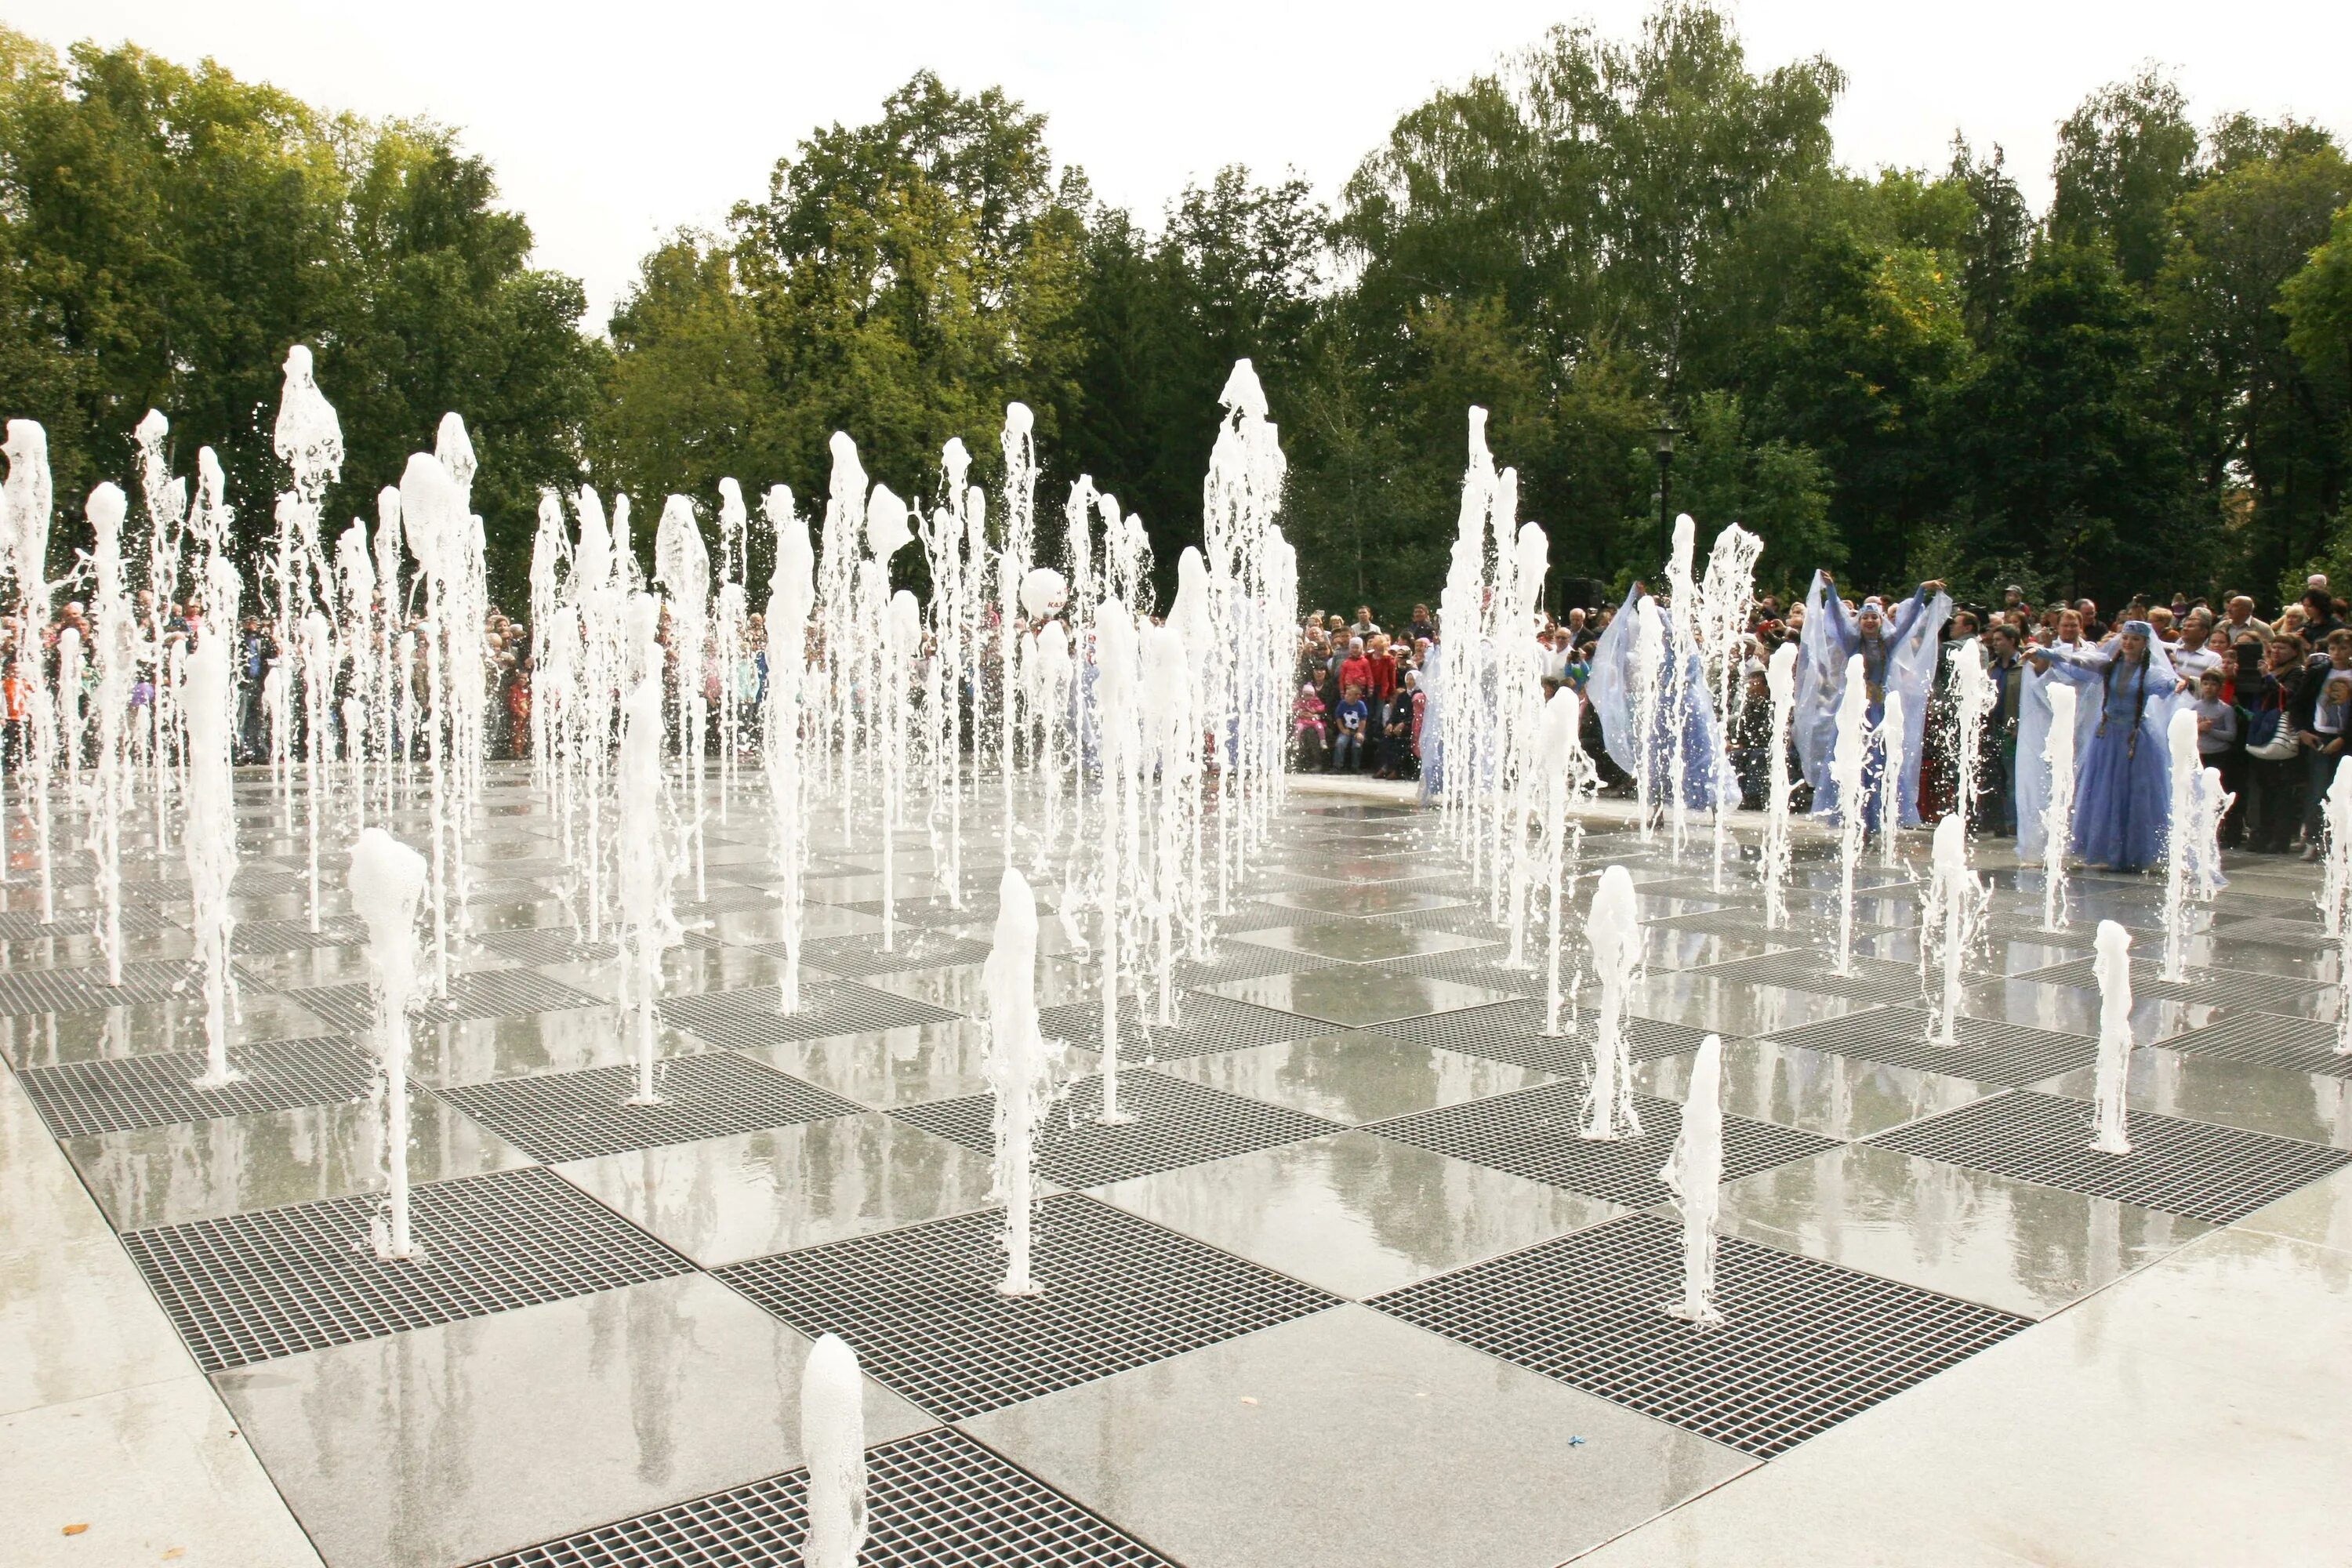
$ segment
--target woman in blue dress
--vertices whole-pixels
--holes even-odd
[[[1639,777],[1647,752],[1654,805],[1671,807],[1677,751],[1681,766],[1681,805],[1691,810],[1710,810],[1725,796],[1735,795],[1734,777],[1711,702],[1701,652],[1637,581],[1596,643],[1585,691],[1599,716],[1608,754],[1630,776]],[[1656,620],[1659,660],[1654,689],[1643,703],[1635,653],[1636,631],[1644,616]]]
[[[2147,622],[2132,620],[2095,648],[2051,647],[2037,651],[2056,676],[2083,689],[2082,701],[2095,704],[2098,716],[2086,751],[2078,765],[2072,847],[2087,865],[2121,870],[2140,870],[2159,863],[2168,826],[2170,784],[2167,730],[2178,695],[2186,689]]]
[[[1817,570],[1808,595],[1794,721],[1795,739],[1806,779],[1813,790],[1813,815],[1835,820],[1841,808],[1831,764],[1836,750],[1836,719],[1850,658],[1860,656],[1869,697],[1865,717],[1874,732],[1882,725],[1890,698],[1901,703],[1905,723],[1899,795],[1902,826],[1918,825],[1917,784],[1925,735],[1927,700],[1937,664],[1940,633],[1952,610],[1941,581],[1923,582],[1910,598],[1890,611],[1877,598],[1867,599],[1849,614],[1829,573]],[[1885,764],[1882,742],[1874,733],[1867,737],[1863,809],[1866,826],[1875,829]]]

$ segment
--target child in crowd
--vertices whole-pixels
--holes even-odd
[[[1319,771],[1326,765],[1328,753],[1327,707],[1311,682],[1302,682],[1294,705],[1294,766],[1303,771]]]
[[[2238,710],[2226,700],[2224,673],[2217,668],[2200,676],[2196,710],[2198,716],[2199,752],[2211,765],[2220,765],[2219,759],[2226,755],[2236,742],[2238,728]]]
[[[1328,772],[1362,772],[1364,742],[1369,718],[1369,709],[1363,699],[1363,687],[1349,681],[1344,688],[1343,698],[1337,713],[1337,732],[1333,740]]]

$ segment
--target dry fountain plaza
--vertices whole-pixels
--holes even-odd
[[[864,1369],[872,1563],[1530,1568],[1559,1564],[2352,1563],[2352,1058],[2334,1053],[2343,978],[2315,912],[2315,868],[2248,859],[2195,921],[2186,982],[2157,977],[2163,880],[2077,874],[2065,930],[2042,931],[2041,874],[1979,845],[1994,900],[1953,1049],[1929,1044],[1916,940],[1925,837],[1861,868],[1854,964],[1836,971],[1832,845],[1800,841],[1790,926],[1769,930],[1747,839],[1718,884],[1700,834],[1679,861],[1616,816],[1589,816],[1573,907],[1611,863],[1636,880],[1647,972],[1630,999],[1642,1137],[1608,1143],[1577,1135],[1594,1032],[1589,977],[1563,1037],[1543,1034],[1541,971],[1517,966],[1434,816],[1404,796],[1294,790],[1183,984],[1174,1027],[1123,1025],[1125,1126],[1097,1126],[1098,980],[1049,913],[1037,978],[1046,1035],[1067,1042],[1066,1094],[1038,1150],[1037,1297],[1003,1297],[981,984],[1003,858],[992,784],[968,805],[960,901],[919,818],[897,841],[899,931],[884,952],[876,832],[817,820],[800,1012],[778,1016],[779,920],[762,813],[742,800],[709,831],[707,884],[678,891],[687,936],[663,965],[661,1105],[636,1107],[614,949],[572,925],[573,867],[520,766],[494,773],[467,833],[472,899],[446,998],[417,1015],[410,1138],[419,1260],[379,1262],[368,1242],[385,1164],[364,955],[332,847],[320,930],[310,929],[305,852],[264,772],[240,773],[234,1085],[204,1090],[184,865],[128,833],[130,963],[111,988],[89,933],[86,862],[60,860],[58,921],[40,922],[20,844],[0,921],[0,1563],[553,1567],[798,1563],[805,1516],[797,1393],[813,1336],[840,1334]],[[1695,1051],[1709,1030],[1725,1037],[1720,1328],[1678,1321],[1679,1230],[1660,1179]],[[2098,1013],[2089,941],[2101,918],[2136,932],[2130,1155],[2088,1148]],[[1058,882],[1024,843],[1015,855],[1050,904]]]

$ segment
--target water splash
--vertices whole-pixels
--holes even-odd
[[[362,830],[350,850],[347,886],[352,907],[368,928],[367,958],[375,1010],[374,1030],[384,1089],[387,1201],[373,1229],[376,1257],[387,1260],[414,1258],[418,1253],[411,1234],[409,1168],[409,1012],[415,997],[418,954],[415,924],[429,870],[423,856],[378,826]]]
[[[1723,1175],[1723,1115],[1720,1100],[1722,1042],[1718,1035],[1706,1034],[1693,1061],[1678,1135],[1659,1178],[1673,1194],[1683,1226],[1684,1286],[1681,1299],[1663,1308],[1668,1315],[1704,1327],[1721,1326],[1727,1320],[1714,1299],[1717,1240],[1716,1229]]]
[[[1604,868],[1588,913],[1587,934],[1600,994],[1595,1038],[1593,1077],[1582,1107],[1580,1136],[1588,1140],[1605,1141],[1641,1136],[1642,1129],[1632,1084],[1630,1049],[1623,1031],[1627,994],[1637,979],[1642,961],[1642,939],[1637,903],[1630,874],[1622,864]]]
[[[2094,1134],[2090,1147],[2098,1152],[2120,1155],[2131,1152],[2127,1125],[2126,1089],[2133,1042],[2130,1020],[2133,1000],[2129,959],[2130,935],[2121,924],[2102,919],[2096,931],[2093,965],[2100,994],[2100,1018],[2095,1072]]]

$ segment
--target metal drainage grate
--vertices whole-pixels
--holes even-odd
[[[2273,946],[2315,952],[2330,951],[2337,945],[2336,939],[2329,938],[2316,920],[2299,920],[2265,916],[2216,928],[2208,933],[2216,942],[2233,942]]]
[[[2333,987],[2291,977],[2252,972],[2183,966],[2189,979],[2178,982],[2162,979],[2158,963],[2137,959],[2130,967],[2134,999],[2252,1007],[2303,1001],[2328,993]],[[2085,958],[2032,971],[2010,978],[2037,984],[2095,989],[2097,984],[2091,959]]]
[[[1782,987],[1865,1002],[1898,1004],[1918,1000],[1921,985],[1916,967],[1854,954],[1851,959],[1851,973],[1838,974],[1832,956],[1812,952],[1790,950],[1766,953],[1680,973],[1693,976]]]
[[[307,891],[310,885],[307,873],[296,873],[260,868],[247,868],[235,872],[230,887],[232,897],[265,897],[280,896]],[[325,885],[326,874],[322,868],[321,881]]]
[[[961,907],[953,906],[940,894],[902,898],[894,901],[893,919],[898,925],[919,928],[944,927],[993,921],[997,912],[996,901],[992,897],[984,900],[966,899]],[[879,918],[886,908],[881,900],[866,900],[844,903],[839,907]]]
[[[1490,947],[1402,956],[1368,966],[1381,972],[1446,981],[1535,999],[1543,997],[1548,984],[1545,938],[1531,923],[1525,945],[1526,965],[1514,968],[1504,962],[1507,948]],[[1584,954],[1572,951],[1562,952],[1561,982],[1564,993],[1577,980]]]
[[[2352,1152],[2137,1110],[2128,1119],[2133,1152],[2121,1157],[2090,1150],[2091,1107],[2084,1101],[2016,1090],[1876,1135],[1869,1142],[1980,1171],[2226,1225],[2352,1162]]]
[[[1762,910],[1717,910],[1662,917],[1643,922],[1656,931],[1691,932],[1773,942],[1783,947],[1801,947],[1809,943],[1835,942],[1834,923],[1824,923],[1819,916],[1804,911],[1790,910],[1789,921],[1778,928],[1767,925]],[[1881,929],[1857,921],[1857,932]]]
[[[438,1096],[538,1160],[553,1163],[856,1113],[864,1108],[738,1056],[717,1052],[656,1063],[656,1086],[663,1103],[647,1107],[625,1103],[635,1091],[636,1068],[627,1065],[439,1089]]]
[[[1598,1016],[1594,1009],[1564,1005],[1561,1017],[1569,1032],[1559,1037],[1542,1034],[1543,1009],[1534,1001],[1512,1001],[1380,1025],[1381,1032],[1505,1063],[1546,1071],[1581,1074],[1589,1070]],[[1697,1050],[1708,1031],[1685,1025],[1629,1015],[1622,1020],[1631,1058],[1639,1061]]]
[[[0,940],[19,941],[91,935],[97,931],[100,913],[94,908],[58,910],[55,921],[41,921],[37,910],[0,911]],[[127,902],[119,910],[121,931],[125,934],[149,934],[173,928],[173,922],[146,904]],[[125,894],[136,897],[129,884],[125,884]]]
[[[1345,967],[1345,961],[1243,942],[1213,946],[1207,960],[1176,959],[1171,978],[1173,985],[1181,990],[1240,980]]]
[[[1635,1214],[1377,1298],[1368,1305],[1760,1458],[1769,1458],[2031,1325],[2031,1320],[1732,1237],[1719,1241],[1717,1295],[1727,1321],[1703,1329],[1668,1316],[1663,1308],[1682,1294],[1682,1244],[1678,1223]]]
[[[369,936],[364,921],[355,915],[342,914],[322,917],[319,931],[311,931],[307,920],[264,920],[238,921],[231,936],[231,952],[238,956],[286,954],[322,948],[358,945],[365,942]]]
[[[1036,1145],[1036,1169],[1051,1181],[1072,1189],[1098,1185],[1345,1131],[1340,1124],[1146,1070],[1120,1074],[1120,1108],[1136,1118],[1129,1124],[1105,1127],[1094,1120],[1101,1106],[1101,1079],[1093,1075],[1072,1082],[1066,1100],[1050,1112]],[[992,1096],[982,1095],[897,1108],[890,1113],[983,1155],[993,1155]]]
[[[1393,1140],[1599,1198],[1640,1207],[1668,1201],[1670,1194],[1658,1176],[1679,1131],[1680,1105],[1644,1094],[1634,1097],[1643,1132],[1637,1138],[1586,1141],[1579,1132],[1585,1084],[1565,1081],[1370,1124],[1365,1130]],[[1837,1146],[1835,1140],[1727,1114],[1723,1128],[1723,1181],[1728,1182]]]
[[[973,1213],[730,1266],[715,1275],[805,1335],[834,1331],[850,1342],[866,1372],[940,1419],[959,1420],[1184,1352],[1336,1305],[1336,1298],[1079,1194],[1064,1193],[1036,1204],[1033,1273],[1044,1290],[1034,1297],[1009,1298],[996,1290],[1004,1270],[1002,1211]]]
[[[1227,934],[1282,926],[1349,923],[1354,917],[1325,911],[1292,910],[1250,900],[1235,901],[1229,911],[1211,916],[1211,922],[1217,933]]]
[[[940,929],[919,928],[897,933],[894,951],[883,952],[877,933],[859,934],[816,939],[801,944],[802,963],[828,973],[851,978],[926,968],[981,963],[993,951],[990,943],[951,935]],[[782,961],[786,953],[783,942],[759,943],[755,950]]]
[[[479,971],[451,975],[446,1000],[421,999],[411,1019],[425,1024],[509,1017],[607,1005],[598,998],[529,969]],[[374,1027],[375,1004],[368,984],[353,983],[289,991],[287,996],[322,1020],[356,1033]]]
[[[121,967],[123,982],[120,986],[107,984],[103,969],[0,970],[0,1016],[19,1016],[47,1013],[84,1012],[163,1002],[194,989],[196,970],[188,960],[153,960],[125,963]]]
[[[867,1536],[856,1560],[865,1568],[1178,1568],[1174,1564],[953,1429],[937,1428],[871,1447],[866,1454]],[[476,1568],[714,1568],[719,1564],[797,1568],[806,1531],[806,1469],[796,1470],[497,1558]]]
[[[423,1256],[404,1262],[380,1262],[370,1248],[370,1223],[382,1199],[367,1194],[122,1234],[121,1240],[205,1373],[692,1271],[693,1266],[543,1167],[534,1166],[418,1186],[413,1194],[413,1225]]]
[[[2339,1078],[2352,1078],[2352,1054],[2339,1054],[2336,1047],[2339,1037],[2336,1025],[2257,1012],[2242,1012],[2231,1015],[2209,1026],[2166,1038],[2162,1043],[2167,1049],[2193,1052],[2240,1062]]]
[[[89,1061],[23,1069],[18,1079],[55,1137],[64,1138],[354,1101],[367,1096],[374,1070],[373,1063],[341,1038],[309,1038],[233,1047],[228,1056],[239,1078],[220,1088],[195,1088],[193,1081],[205,1069],[205,1052],[191,1051]]]
[[[958,1019],[961,1015],[920,1002],[845,982],[802,984],[802,1008],[788,1016],[779,1013],[781,992],[775,985],[663,998],[657,1007],[664,1021],[722,1047],[753,1047],[768,1044],[893,1029]]]
[[[2097,1053],[2096,1041],[2087,1037],[1965,1016],[1958,1018],[1958,1048],[1930,1044],[1931,1016],[1916,1006],[1869,1009],[1784,1030],[1769,1037],[1779,1043],[1918,1070],[2014,1086],[2029,1084],[2094,1063]]]
[[[1119,1034],[1123,1049],[1162,1060],[1294,1040],[1330,1031],[1332,1025],[1198,992],[1179,991],[1175,996],[1176,1025],[1146,1024],[1144,1016],[1158,1016],[1157,984],[1146,981],[1141,1001],[1133,992],[1120,996]],[[1100,1001],[1090,999],[1040,1010],[1040,1028],[1046,1037],[1097,1051],[1102,1047]]]

